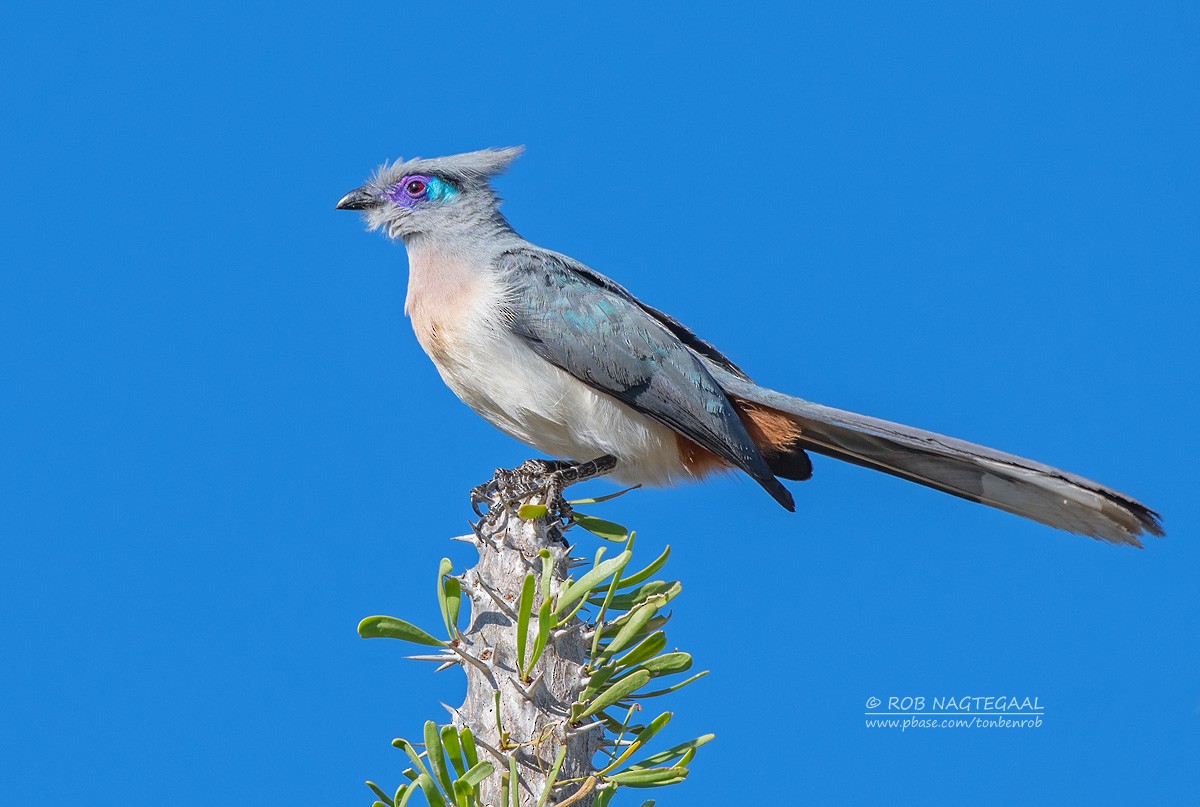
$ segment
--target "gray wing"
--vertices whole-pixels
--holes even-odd
[[[675,321],[671,320],[694,344],[685,345],[677,333],[617,285],[566,257],[538,249],[524,248],[504,252],[495,265],[517,292],[507,325],[545,360],[687,438],[750,475],[787,509],[794,509],[792,497],[772,473],[719,384],[693,349],[730,375],[743,378],[741,371]]]
[[[1139,534],[1164,535],[1157,514],[1134,499],[1088,479],[1029,459],[928,431],[828,407],[763,388],[712,365],[712,372],[726,392],[790,415],[801,431],[800,445],[815,452],[897,476],[975,502],[1001,509],[1064,530],[1114,543],[1140,546]]]
[[[561,260],[576,272],[596,285],[629,301],[651,316],[680,340],[689,349],[739,378],[749,381],[749,376],[714,346],[701,338],[683,324],[669,315],[644,303],[614,281],[590,268],[557,253],[550,253],[555,258]]]

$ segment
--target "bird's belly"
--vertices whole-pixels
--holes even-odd
[[[679,444],[673,431],[607,395],[598,392],[534,353],[522,340],[501,323],[478,322],[473,326],[439,331],[438,345],[428,352],[445,383],[465,403],[506,434],[553,457],[586,461],[609,453],[619,459],[613,478],[622,483],[660,485],[694,478],[681,459]]]

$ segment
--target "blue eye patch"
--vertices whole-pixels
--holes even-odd
[[[428,183],[427,198],[432,201],[437,202],[445,202],[457,195],[459,191],[451,184],[443,180],[436,177],[430,177]]]

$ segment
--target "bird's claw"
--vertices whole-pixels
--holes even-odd
[[[471,489],[470,494],[470,501],[472,509],[478,517],[482,517],[486,514],[480,509],[481,505],[490,504],[496,491],[496,481],[494,477],[493,479],[478,485]]]

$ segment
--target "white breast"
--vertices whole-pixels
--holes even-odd
[[[610,453],[620,460],[614,478],[624,484],[663,484],[693,478],[680,459],[675,433],[608,396],[597,392],[535,354],[502,320],[509,299],[502,279],[491,271],[474,271],[459,256],[410,247],[410,279],[405,307],[419,342],[435,364],[444,381],[458,397],[499,430],[544,453],[557,458],[588,460]]]

